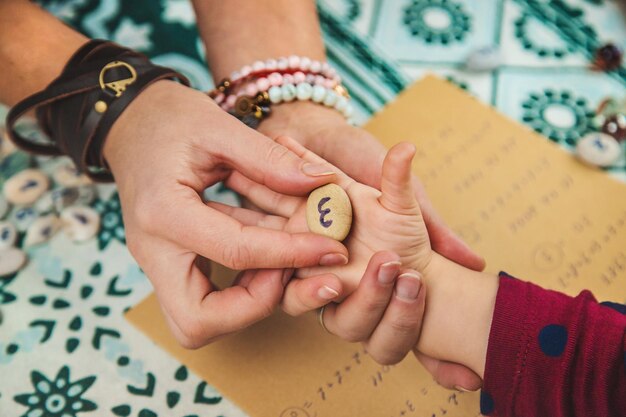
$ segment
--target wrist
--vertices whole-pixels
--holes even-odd
[[[437,358],[462,364],[468,367],[482,377],[484,373],[486,353],[498,286],[498,276],[470,270],[451,261],[434,252],[432,259],[423,272],[423,281],[427,291],[426,307],[421,336],[416,348],[424,353]]]

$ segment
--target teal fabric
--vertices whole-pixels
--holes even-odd
[[[543,134],[570,151],[580,137],[593,129],[591,122],[594,107],[606,96],[625,96],[626,67],[607,74],[589,70],[595,49],[609,40],[626,47],[626,23],[614,0],[479,0],[319,0],[319,13],[330,62],[338,68],[356,103],[358,123],[362,123],[417,78],[428,72],[439,74],[514,119]],[[0,415],[55,416],[244,416],[243,412],[124,321],[123,312],[151,292],[150,284],[127,251],[118,197],[113,186],[98,186],[99,197],[93,206],[102,213],[102,227],[96,239],[83,245],[73,244],[61,233],[48,244],[28,250],[30,261],[27,267],[15,275],[0,277]],[[196,88],[208,90],[213,84],[207,71],[191,5],[187,0],[40,0],[45,8],[90,37],[107,38],[146,53],[158,63],[176,68],[186,74]],[[471,73],[462,69],[466,58],[474,48],[498,44],[505,53],[504,63],[493,72]],[[16,153],[0,162],[0,183],[16,171],[36,164],[50,173],[60,161]],[[211,198],[234,203],[234,196],[218,188],[208,191]],[[623,159],[609,170],[611,175],[626,180],[626,164]],[[38,135],[32,125],[22,127],[29,135]],[[8,217],[31,215],[14,211]]]

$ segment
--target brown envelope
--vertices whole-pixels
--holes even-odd
[[[388,147],[399,141],[411,141],[418,147],[414,170],[422,180],[438,212],[471,246],[486,257],[489,271],[501,270],[573,295],[585,288],[591,289],[600,300],[626,301],[626,187],[599,171],[580,164],[569,154],[525,128],[501,115],[450,84],[432,77],[427,77],[404,92],[398,99],[370,121],[366,127]],[[412,356],[395,366],[381,366],[374,363],[360,345],[344,343],[321,331],[313,313],[296,319],[279,314],[242,332],[195,351],[187,351],[179,347],[167,328],[153,295],[128,312],[127,318],[142,331],[254,417],[436,417],[475,416],[479,414],[478,395],[447,391],[437,386]]]

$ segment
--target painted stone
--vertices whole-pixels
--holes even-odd
[[[578,141],[576,148],[576,154],[581,160],[591,165],[602,167],[606,167],[612,165],[619,160],[623,152],[620,145],[616,139],[607,134],[598,132],[599,133],[591,133],[586,135]]]
[[[60,185],[64,187],[76,187],[91,184],[92,182],[86,175],[79,173],[76,169],[72,163],[66,163],[62,164],[55,169],[52,176],[55,182]]]
[[[314,190],[308,197],[306,209],[306,218],[308,227],[311,232],[329,237],[336,240],[341,241],[346,238],[351,229],[352,219],[352,208],[350,200],[346,192],[339,186],[335,184],[328,184]]]
[[[27,259],[26,255],[23,251],[16,248],[9,248],[0,252],[0,276],[5,276],[16,272],[23,267]]]
[[[24,240],[24,246],[27,247],[46,242],[57,232],[61,225],[59,218],[56,215],[50,214],[38,218],[31,224],[27,230]]]
[[[26,169],[10,177],[4,184],[4,197],[11,203],[17,205],[31,205],[49,188],[49,179],[42,171],[35,169]]]
[[[100,227],[100,217],[97,211],[89,207],[83,206],[72,206],[62,210],[60,217],[63,224],[63,230],[71,239],[77,242],[82,242],[90,239],[96,235]]]
[[[0,251],[5,250],[13,246],[14,246],[17,236],[17,231],[15,227],[12,223],[4,221],[5,222],[0,222]]]
[[[32,207],[20,207],[13,210],[8,219],[16,226],[17,230],[22,232],[27,230],[27,229],[39,216],[36,210]]]

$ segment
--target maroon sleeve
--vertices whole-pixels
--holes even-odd
[[[626,316],[620,304],[598,304],[590,292],[584,291],[574,298],[521,281],[502,273],[489,338],[483,388],[480,399],[481,411],[484,415],[507,417],[566,417],[581,416],[626,417]]]

